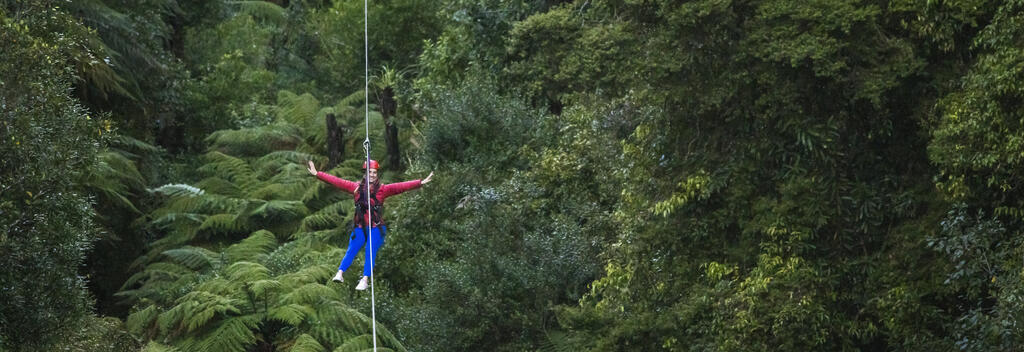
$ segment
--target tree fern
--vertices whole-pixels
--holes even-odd
[[[327,350],[315,339],[307,334],[302,334],[297,338],[291,346],[286,349],[289,352],[324,352]]]
[[[303,232],[309,232],[341,226],[346,222],[347,214],[352,214],[354,207],[350,202],[336,202],[322,208],[318,211],[303,218],[300,227],[296,233]]]
[[[315,117],[320,110],[320,102],[310,94],[298,95],[288,91],[281,91],[278,93],[277,106],[277,116],[279,120],[298,126],[306,126],[313,121]],[[322,126],[317,120],[318,126]]]
[[[260,320],[255,316],[232,317],[220,322],[214,331],[206,335],[202,342],[196,347],[200,347],[197,351],[224,352],[243,352],[247,351],[247,347],[257,344],[256,336],[253,331],[258,325]]]
[[[205,326],[217,314],[238,313],[242,312],[237,306],[243,302],[238,300],[204,291],[193,291],[178,299],[178,304],[160,315],[158,319],[161,331],[173,335],[195,331]]]
[[[258,263],[242,261],[240,262],[236,262],[227,267],[224,273],[233,281],[246,282],[267,279],[270,273],[266,267]]]
[[[200,270],[209,268],[216,264],[214,263],[219,261],[218,254],[207,249],[199,247],[186,246],[184,247],[168,250],[161,253],[173,261],[186,267],[192,270]]]
[[[230,197],[238,198],[243,196],[241,188],[235,184],[222,178],[214,176],[215,177],[209,177],[196,184],[196,188],[209,190],[211,193],[223,195]]]
[[[170,262],[158,262],[147,266],[144,270],[129,277],[123,285],[123,287],[131,287],[138,283],[147,283],[150,281],[175,281],[181,277],[193,275],[195,271],[183,265]]]
[[[174,197],[185,196],[196,196],[203,195],[204,191],[196,187],[185,184],[168,184],[152,190],[154,192]]]
[[[294,289],[282,296],[282,302],[289,304],[302,304],[311,305],[319,302],[323,300],[340,299],[337,291],[319,283],[307,283]]]
[[[373,335],[369,334],[365,334],[354,338],[347,339],[345,343],[333,350],[333,352],[360,352],[368,350],[372,351],[374,346]]]
[[[215,215],[206,216],[203,222],[198,229],[201,232],[214,233],[231,234],[245,232],[247,229],[245,222],[239,220],[235,214],[213,214]]]
[[[154,324],[159,316],[160,311],[153,304],[143,309],[135,311],[128,316],[125,321],[125,325],[128,327],[130,332],[138,336],[152,336]]]
[[[269,309],[267,313],[269,319],[277,320],[292,325],[298,325],[303,322],[306,318],[314,313],[314,310],[309,305],[299,304],[287,304],[283,305],[279,305]]]
[[[337,287],[325,285],[336,270],[337,260],[345,252],[336,245],[345,236],[347,215],[352,213],[351,199],[307,174],[304,163],[308,160],[324,161],[325,157],[300,151],[323,130],[321,117],[326,112],[312,96],[280,92],[277,123],[269,127],[217,132],[206,138],[211,147],[199,169],[206,177],[195,185],[169,184],[151,191],[164,196],[159,207],[147,214],[151,227],[164,235],[153,243],[148,253],[136,261],[142,270],[130,278],[119,295],[137,308],[128,319],[129,328],[182,351],[239,351],[270,343],[280,350],[333,350],[370,331],[371,318],[344,303],[352,297],[340,294]],[[361,160],[348,160],[329,172],[346,178],[361,178]],[[405,349],[386,328],[378,325],[381,346],[401,351]],[[361,143],[350,138],[347,143]]]
[[[280,280],[270,279],[266,279],[264,280],[258,280],[245,283],[245,288],[254,295],[258,297],[267,297],[270,293],[279,291],[285,287]]]
[[[133,162],[123,155],[113,151],[99,153],[97,162],[88,169],[82,182],[84,186],[96,193],[103,195],[109,201],[115,202],[121,207],[137,213],[141,213],[128,198],[137,192],[145,189],[143,178],[136,168]]]
[[[248,258],[254,258],[260,255],[265,255],[277,247],[277,240],[273,233],[265,230],[261,230],[253,233],[247,238],[238,243],[234,244],[227,248],[224,252],[230,262],[235,262],[244,260]]]
[[[243,189],[248,189],[259,182],[258,176],[249,164],[244,159],[230,155],[217,151],[213,151],[204,155],[203,159],[207,161],[199,170],[199,171],[217,175],[235,184]]]
[[[235,130],[224,130],[215,132],[206,138],[212,150],[221,153],[242,156],[260,156],[277,151],[283,151],[293,150],[304,141],[301,130],[297,125],[286,123],[276,123],[271,125]]]

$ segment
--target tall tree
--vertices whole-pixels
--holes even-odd
[[[45,349],[57,338],[81,327],[81,320],[89,315],[91,304],[78,270],[93,238],[97,235],[89,199],[79,191],[75,183],[82,173],[94,164],[102,134],[106,132],[101,117],[89,115],[69,93],[75,75],[74,60],[78,55],[96,55],[88,49],[93,33],[66,14],[40,3],[14,1],[0,5],[0,135],[0,241],[0,298],[4,303],[0,308],[0,349]]]

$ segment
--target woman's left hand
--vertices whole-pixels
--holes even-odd
[[[421,181],[421,184],[426,184],[431,181],[432,175],[433,177],[433,172],[431,172],[426,178]]]

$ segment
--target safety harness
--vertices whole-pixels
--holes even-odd
[[[365,223],[369,211],[371,227],[379,227],[384,224],[382,220],[382,213],[383,201],[377,200],[377,193],[380,187],[379,183],[373,184],[370,188],[370,201],[368,202],[366,198],[367,192],[364,191],[365,182],[362,182],[356,192],[355,203],[355,208],[354,227],[363,227],[366,231]]]

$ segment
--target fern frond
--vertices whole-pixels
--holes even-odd
[[[299,126],[286,123],[276,123],[271,125],[235,130],[221,130],[213,133],[205,139],[212,150],[231,155],[252,157],[261,156],[274,151],[287,150],[293,150],[298,145],[303,143],[303,134]]]
[[[135,153],[130,152],[133,151],[149,154],[155,154],[163,152],[163,148],[145,142],[127,135],[118,134],[110,138],[110,144],[123,154],[129,157],[134,157]]]
[[[316,115],[320,109],[320,102],[309,93],[299,95],[286,91],[281,91],[278,95],[277,105],[278,107],[278,119],[290,123],[301,126],[305,126],[315,119]]]
[[[288,352],[324,352],[326,351],[325,347],[320,344],[316,339],[311,336],[307,334],[302,334],[295,339],[295,340]]]
[[[306,168],[306,162],[311,160],[317,162],[318,165],[323,162],[322,157],[318,155],[291,150],[278,150],[267,154],[255,160],[253,164],[255,169],[259,170],[264,174],[275,176],[282,174],[292,174],[296,177],[310,178],[309,174],[305,172]]]
[[[122,286],[122,289],[133,286],[138,283],[144,280],[147,284],[153,281],[175,281],[184,276],[189,276],[194,274],[193,270],[180,264],[164,262],[158,262],[146,266],[144,270],[135,274],[128,278]]]
[[[242,196],[241,190],[237,185],[219,177],[214,176],[201,180],[196,186],[209,192],[215,194],[237,198]]]
[[[135,167],[134,163],[118,152],[107,151],[97,155],[97,162],[87,169],[83,179],[82,184],[96,192],[103,195],[108,199],[117,203],[123,208],[130,210],[136,213],[141,213],[127,197],[134,195],[136,190],[141,190],[145,189],[143,178]]]
[[[357,336],[354,332],[361,334],[371,328],[371,318],[354,309],[350,308],[339,301],[335,300],[329,300],[327,301],[322,301],[315,306],[317,310],[316,314],[313,318],[322,323],[310,327],[310,334],[315,337],[320,341],[336,346],[340,346],[349,338]]]
[[[205,154],[203,157],[207,162],[198,169],[202,172],[207,172],[230,181],[234,183],[244,190],[259,182],[258,175],[245,160],[217,151],[212,151]],[[214,138],[212,134],[210,138]]]
[[[261,187],[252,191],[249,195],[251,198],[263,200],[285,199],[293,197],[289,197],[296,188],[293,184],[286,184],[274,182],[268,182]]]
[[[272,307],[267,312],[270,319],[281,321],[294,326],[299,324],[306,319],[306,317],[314,314],[315,310],[306,305],[298,304],[287,304],[285,305]]]
[[[247,238],[227,248],[224,252],[230,262],[242,261],[247,259],[252,260],[260,255],[264,255],[276,248],[278,243],[274,234],[265,230],[261,230],[253,233]]]
[[[259,318],[252,316],[242,316],[240,317],[234,317],[223,320],[216,329],[209,334],[204,336],[199,345],[200,351],[221,352],[243,352],[247,351],[249,347],[255,344],[258,340],[252,330],[257,329],[259,322]]]
[[[186,247],[164,251],[162,254],[178,264],[181,264],[193,270],[200,270],[212,267],[214,262],[218,260],[219,255],[216,253],[207,249],[199,247],[186,246]]]
[[[245,261],[241,261],[232,264],[225,269],[224,272],[231,281],[240,282],[248,282],[267,279],[271,276],[268,268],[258,263]]]
[[[296,201],[273,200],[264,202],[249,212],[249,215],[267,219],[296,219],[301,217],[308,213],[308,210],[302,202]]]
[[[357,90],[345,97],[340,100],[336,105],[336,110],[341,110],[345,108],[349,108],[362,106],[362,104],[365,100],[365,95],[363,90]]]
[[[136,189],[140,190],[145,189],[145,181],[143,177],[136,167],[136,164],[126,156],[121,153],[110,151],[99,154],[100,160],[110,168],[110,172],[107,176],[118,180],[130,189]]]
[[[299,231],[304,232],[310,232],[333,228],[340,226],[346,221],[353,205],[348,202],[336,202],[322,208],[314,213],[303,218],[300,226]]]
[[[365,334],[352,338],[346,339],[344,343],[331,352],[360,352],[368,350],[372,351],[374,346],[373,341],[373,335],[369,334]]]
[[[132,333],[139,336],[146,336],[145,332],[152,329],[153,325],[158,317],[160,312],[155,305],[150,305],[145,308],[132,313],[126,318],[125,323],[126,328]]]
[[[205,231],[213,233],[220,233],[229,234],[242,232],[246,229],[244,223],[240,222],[235,214],[215,214],[217,215],[208,216],[197,230],[201,231]]]
[[[175,197],[200,196],[205,193],[203,190],[193,186],[185,184],[168,184],[149,191]]]
[[[280,281],[287,282],[293,286],[326,282],[336,273],[336,266],[332,264],[324,264],[322,265],[308,265],[301,268],[300,270],[277,276]]]
[[[217,314],[237,313],[241,312],[237,306],[241,301],[204,291],[192,291],[178,299],[178,304],[160,315],[158,319],[161,330],[165,332],[178,331],[186,333],[194,331],[205,326]]]
[[[264,297],[268,295],[269,293],[280,290],[283,286],[280,281],[276,280],[259,280],[249,283],[248,286],[252,293],[257,296]]]
[[[202,291],[217,295],[226,296],[232,296],[240,292],[240,283],[238,282],[228,280],[220,276],[206,280],[198,284],[195,288],[190,291]]]
[[[283,296],[281,302],[288,304],[312,305],[320,302],[323,300],[340,300],[341,298],[337,291],[319,283],[310,283],[301,286],[289,292]]]

